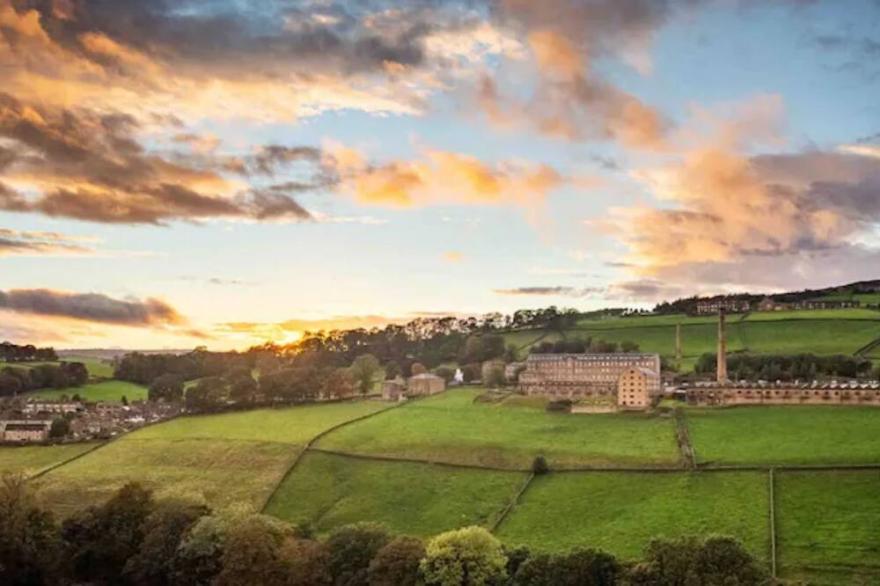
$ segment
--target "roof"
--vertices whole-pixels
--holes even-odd
[[[557,354],[553,353],[533,353],[528,356],[528,361],[548,361],[570,359],[589,361],[614,360],[617,361],[649,359],[655,359],[659,360],[659,354],[653,353],[635,353],[620,352],[616,353],[561,353]]]
[[[46,431],[47,427],[44,423],[7,423],[4,430],[5,432],[14,431],[37,431],[42,432]]]
[[[416,375],[412,376],[409,380],[432,380],[437,379],[444,380],[443,378],[437,375],[429,373],[423,373]]]
[[[650,369],[642,367],[635,366],[627,369],[627,371],[635,370],[636,371],[647,376],[652,377],[657,376],[656,372]]]

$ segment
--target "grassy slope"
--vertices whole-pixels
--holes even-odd
[[[769,549],[767,475],[760,473],[617,473],[599,472],[553,474],[535,479],[517,506],[499,529],[499,536],[508,543],[525,545],[538,550],[562,551],[577,546],[598,547],[626,559],[637,559],[653,537],[670,537],[688,534],[729,534],[741,539],[755,556],[765,560]]]
[[[490,523],[509,502],[524,481],[525,475],[521,473],[459,469],[422,464],[377,462],[309,452],[274,495],[266,512],[296,523],[309,522],[321,533],[338,526],[359,521],[374,521],[383,523],[395,532],[427,536],[463,526]]]
[[[95,443],[78,443],[65,445],[49,446],[24,446],[20,447],[14,446],[0,447],[0,476],[4,473],[21,474],[28,476],[35,474],[49,467],[70,459],[95,447]]]
[[[880,471],[836,472],[786,472],[777,474],[777,509],[779,545],[779,560],[783,577],[810,579],[810,583],[875,584],[880,571],[880,501],[877,497],[880,492]]]
[[[123,395],[130,401],[147,399],[147,387],[125,381],[113,380],[94,384],[87,384],[81,387],[73,387],[62,389],[42,389],[28,394],[29,397],[37,397],[47,399],[57,399],[64,395],[68,397],[78,394],[86,400],[91,401],[120,402]]]
[[[430,460],[440,462],[524,469],[529,467],[535,455],[544,454],[552,466],[565,467],[596,465],[674,465],[678,458],[672,420],[640,414],[579,415],[552,413],[530,407],[473,403],[473,398],[481,392],[474,389],[463,389],[415,402],[365,421],[350,425],[321,439],[317,447],[344,452]]]
[[[63,357],[63,361],[70,362],[82,362],[86,367],[90,375],[94,377],[104,377],[109,378],[113,376],[113,368],[110,364],[94,358],[71,356]],[[43,364],[57,364],[60,362],[15,362],[9,363],[0,361],[0,366],[8,366],[29,368]]]
[[[747,406],[722,409],[689,409],[687,413],[690,436],[700,462],[716,464],[837,464],[880,463],[880,409],[849,406],[798,406]]]
[[[202,495],[211,504],[219,506],[240,502],[260,507],[304,445],[315,435],[335,425],[387,406],[374,402],[361,402],[258,411],[177,419],[129,434],[86,456],[51,472],[39,480],[43,495],[62,514],[102,500],[127,481],[140,481],[164,494],[183,493]]]

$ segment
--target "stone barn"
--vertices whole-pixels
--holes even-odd
[[[407,396],[413,396],[432,395],[444,391],[446,386],[445,381],[442,377],[428,373],[422,373],[409,378],[407,386]]]
[[[394,379],[384,381],[382,387],[382,396],[384,400],[391,401],[399,401],[405,399],[407,387],[405,381],[399,376]]]
[[[47,441],[51,422],[45,421],[9,421],[2,425],[2,440],[8,442],[25,443],[40,442]]]

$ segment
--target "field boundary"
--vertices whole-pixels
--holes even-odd
[[[457,463],[417,458],[391,456],[376,454],[366,454],[332,450],[315,447],[310,447],[309,451],[320,454],[363,460],[380,462],[401,463],[418,464],[452,468],[481,470],[491,472],[525,473],[530,471],[526,468],[506,468],[487,465],[463,463]]]
[[[768,474],[769,498],[769,522],[770,544],[771,575],[774,579],[777,578],[777,541],[776,524],[775,501],[775,473],[774,468],[770,468]]]
[[[696,452],[690,439],[686,417],[684,411],[681,407],[677,407],[674,411],[674,415],[676,424],[676,437],[682,460],[684,467],[690,470],[697,469],[697,461]]]
[[[27,483],[41,477],[56,469],[94,452],[115,440],[116,438],[98,442],[91,448],[64,460],[55,463],[41,470],[26,478]]]
[[[856,350],[853,354],[853,356],[858,357],[864,357],[870,353],[874,350],[880,347],[880,336],[867,344]]]
[[[330,433],[350,424],[355,423],[400,407],[407,403],[403,402],[399,402],[388,407],[337,424],[317,434],[304,444],[288,468],[273,488],[259,509],[261,513],[264,513],[282,485],[294,471],[303,458],[304,454],[311,450],[314,444],[322,438]]]
[[[495,533],[497,530],[519,502],[521,498],[530,486],[536,475],[534,472],[530,472],[523,484],[507,505],[501,512],[489,528],[490,533]]]

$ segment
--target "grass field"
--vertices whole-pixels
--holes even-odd
[[[880,312],[874,310],[861,308],[845,309],[807,310],[756,312],[750,313],[744,320],[748,322],[765,321],[808,320],[880,320]]]
[[[687,409],[687,419],[691,440],[700,462],[715,465],[754,464],[841,464],[880,463],[880,410],[853,406],[826,406],[795,405],[791,406],[746,406],[721,409]]]
[[[762,559],[767,559],[769,543],[767,474],[761,473],[737,472],[709,473],[628,473],[594,472],[590,473],[560,473],[536,478],[512,512],[499,528],[499,538],[508,543],[525,545],[538,550],[561,551],[577,546],[601,548],[625,559],[638,559],[651,538],[696,534],[726,534],[740,539],[752,553]]]
[[[283,476],[305,443],[317,434],[338,424],[388,406],[373,402],[358,402],[235,413],[212,416],[180,418],[131,433],[69,464],[52,471],[39,480],[40,491],[59,513],[64,514],[102,500],[127,481],[139,481],[163,494],[183,493],[200,496],[216,507],[240,502],[259,508]]]
[[[75,457],[94,448],[96,443],[79,443],[73,444],[50,446],[16,446],[0,447],[0,477],[5,473],[29,476],[40,472],[50,467]]]
[[[880,573],[880,479],[880,471],[791,472],[777,473],[776,484],[779,551],[779,562],[783,577],[808,580],[813,584],[876,584]]]
[[[29,393],[27,396],[55,400],[63,396],[71,397],[76,394],[88,401],[120,402],[124,395],[129,401],[142,400],[147,399],[147,387],[125,381],[113,380],[99,383],[87,384],[80,387],[73,387],[62,389],[43,389]]]
[[[269,504],[268,513],[296,523],[310,522],[321,534],[341,525],[361,521],[381,522],[394,532],[427,536],[463,526],[489,524],[510,501],[525,480],[525,473],[497,472],[410,463],[371,461],[318,453],[307,453],[294,471],[284,482]]]
[[[113,367],[108,363],[95,358],[72,356],[67,356],[62,358],[63,361],[72,362],[82,362],[86,367],[90,375],[94,377],[109,378],[113,377]],[[44,364],[58,364],[58,362],[14,362],[10,363],[4,362],[0,362],[0,366],[6,366],[30,368],[36,366]]]
[[[343,452],[515,469],[527,469],[536,455],[544,454],[552,467],[653,465],[672,466],[679,460],[672,419],[642,414],[577,415],[547,412],[530,406],[474,403],[473,399],[480,393],[480,389],[461,389],[413,402],[365,421],[349,425],[321,439],[317,447]]]

